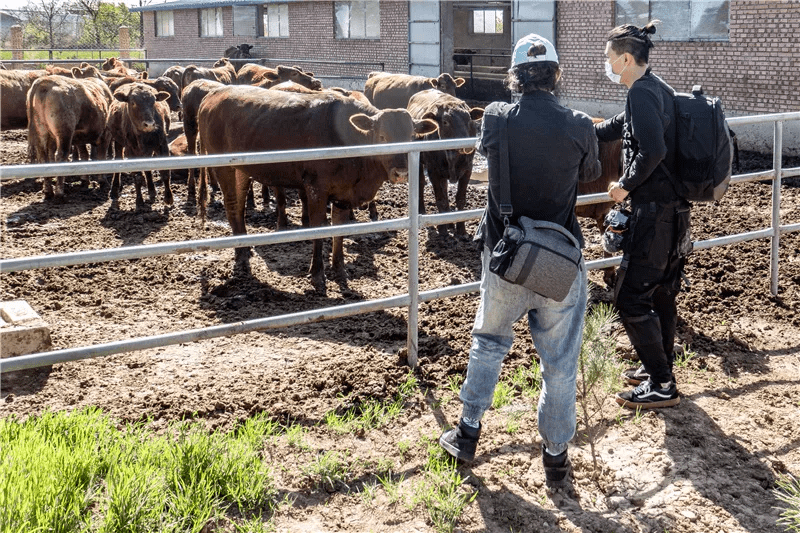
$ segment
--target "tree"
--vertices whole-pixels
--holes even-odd
[[[66,42],[69,34],[68,29],[68,20],[75,15],[70,13],[69,6],[66,0],[32,0],[21,10],[27,22],[25,28],[25,33],[30,45],[42,45],[52,48],[60,47]]]
[[[123,3],[116,4],[103,2],[99,0],[76,0],[76,4],[85,14],[85,28],[81,43],[98,48],[112,48],[118,46],[119,26],[128,26],[130,30],[131,43],[134,47],[140,40],[140,15],[129,11],[127,6]]]

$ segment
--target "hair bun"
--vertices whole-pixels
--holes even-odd
[[[545,45],[541,41],[537,41],[528,49],[527,56],[533,57],[545,55],[547,51]]]

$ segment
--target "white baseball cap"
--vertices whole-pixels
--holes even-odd
[[[512,68],[521,64],[536,62],[553,62],[558,64],[558,56],[552,43],[547,39],[539,35],[532,33],[520,39],[515,46],[512,58]],[[545,48],[545,53],[538,55],[530,55],[531,47],[536,44],[542,44]]]

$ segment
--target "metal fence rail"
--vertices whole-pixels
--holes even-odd
[[[310,323],[396,307],[408,307],[408,364],[415,368],[417,361],[418,303],[475,292],[479,289],[479,282],[457,285],[419,292],[419,251],[418,230],[428,226],[471,220],[479,217],[483,209],[419,216],[419,158],[422,151],[466,148],[474,145],[475,139],[452,140],[402,143],[356,147],[167,158],[138,159],[118,161],[80,162],[51,165],[0,166],[0,180],[137,171],[145,169],[181,169],[190,166],[218,166],[310,160],[402,153],[408,153],[409,183],[409,215],[404,218],[375,222],[188,241],[126,247],[0,260],[0,273],[39,268],[46,268],[247,246],[254,246],[384,231],[409,230],[409,270],[408,293],[381,299],[309,311],[96,345],[51,351],[0,360],[0,373],[71,361],[249,332]],[[778,255],[780,233],[800,231],[800,223],[781,226],[779,222],[780,182],[783,177],[800,176],[800,168],[781,169],[782,121],[800,119],[800,112],[728,119],[730,125],[775,122],[774,166],[771,171],[739,175],[732,178],[732,183],[773,179],[772,227],[761,230],[695,242],[695,250],[771,237],[771,292],[777,295]],[[599,269],[620,264],[621,256],[587,262],[588,269]],[[608,201],[606,193],[580,196],[577,204],[583,205]]]

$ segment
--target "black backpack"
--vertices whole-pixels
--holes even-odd
[[[726,124],[722,103],[719,98],[704,95],[700,85],[694,85],[691,94],[674,93],[676,124],[676,154],[675,163],[676,175],[671,175],[677,193],[688,201],[697,202],[712,202],[720,199],[728,189],[732,171],[733,149],[729,130]]]

